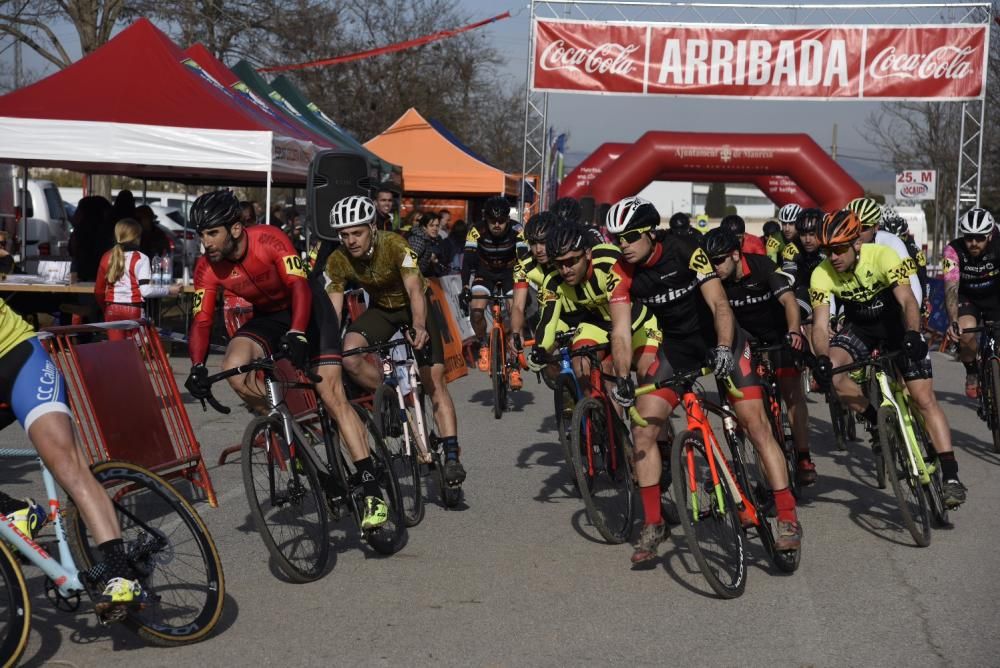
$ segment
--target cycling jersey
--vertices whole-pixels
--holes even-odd
[[[766,254],[775,264],[780,264],[785,249],[794,242],[786,242],[780,233],[775,233],[764,237],[764,242]]]
[[[520,258],[514,268],[514,283],[515,289],[531,287],[537,290],[541,288],[542,283],[549,272],[553,270],[539,263],[530,253],[525,257]]]
[[[879,229],[874,238],[874,244],[885,246],[892,249],[900,259],[906,262],[910,286],[918,305],[923,304],[923,291],[920,280],[917,274],[917,265],[916,261],[912,259],[904,243],[895,235]]]
[[[784,246],[782,253],[781,271],[794,277],[794,292],[804,319],[810,318],[812,311],[808,291],[812,273],[819,264],[825,259],[825,255],[818,249],[811,252],[806,251],[799,240],[796,239]]]
[[[400,309],[408,304],[409,298],[403,280],[407,276],[419,276],[425,289],[427,285],[418,268],[417,258],[403,237],[395,233],[380,231],[375,235],[373,252],[369,256],[354,258],[342,247],[336,249],[327,259],[326,272],[330,281],[326,288],[328,293],[343,293],[349,282],[357,282],[371,297],[372,303],[378,307],[391,310]]]
[[[968,251],[962,237],[950,241],[945,248],[942,265],[943,278],[947,282],[958,282],[959,295],[973,301],[991,302],[1000,300],[1000,239],[995,234],[978,257],[973,257]]]
[[[146,298],[166,297],[169,293],[169,286],[152,285],[150,260],[146,255],[133,248],[126,248],[124,254],[124,271],[115,283],[108,283],[107,278],[108,269],[113,251],[107,251],[100,261],[95,289],[95,297],[100,308],[104,310],[106,304],[118,304],[137,305],[143,303]]]
[[[756,339],[770,344],[782,341],[788,329],[784,308],[777,299],[782,295],[791,292],[794,278],[780,271],[770,259],[764,256],[751,254],[741,256],[742,278],[735,280],[735,271],[730,281],[722,281],[728,299],[739,325]]]
[[[0,357],[4,356],[19,344],[26,340],[35,337],[35,332],[29,324],[9,307],[4,300],[0,300]]]
[[[224,259],[213,263],[205,255],[199,258],[194,271],[194,289],[193,320],[190,333],[189,352],[193,363],[205,363],[217,297],[223,289],[244,298],[253,306],[255,313],[274,313],[285,310],[291,310],[291,329],[305,332],[311,316],[312,294],[307,280],[305,265],[287,236],[277,227],[265,225],[258,225],[243,229],[247,240],[243,258],[233,261]]]
[[[467,287],[472,274],[498,276],[510,275],[518,259],[519,254],[527,251],[528,247],[522,236],[520,227],[509,222],[506,229],[500,237],[495,237],[487,231],[482,232],[475,226],[471,227],[467,234],[462,265],[462,284]]]
[[[744,254],[751,254],[766,255],[767,253],[764,243],[759,236],[747,233],[743,235],[741,247],[741,252]]]

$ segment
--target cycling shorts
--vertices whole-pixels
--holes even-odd
[[[497,270],[491,270],[487,268],[480,267],[476,270],[476,274],[471,286],[470,290],[473,296],[479,298],[484,297],[488,297],[492,294],[494,286],[498,283],[502,283],[502,290],[507,297],[512,297],[514,287],[513,268]]]
[[[844,349],[855,360],[866,358],[870,356],[872,350],[878,347],[879,341],[875,338],[867,335],[849,322],[845,322],[839,332],[832,337],[830,346]],[[931,359],[927,356],[916,363],[905,355],[896,358],[895,362],[906,381],[933,378]],[[883,350],[887,352],[894,352],[900,349],[901,339],[887,340]]]
[[[372,305],[349,326],[347,331],[357,333],[364,337],[368,345],[376,345],[387,342],[399,331],[412,325],[412,313],[408,307],[390,310]],[[444,346],[441,333],[442,325],[434,307],[426,300],[427,315],[426,320],[426,328],[430,341],[420,350],[415,351],[415,358],[420,368],[438,364],[444,364]]]
[[[27,433],[35,420],[48,413],[57,412],[71,415],[65,382],[61,374],[36,336],[19,344],[0,359],[0,401],[8,406]]]
[[[705,367],[715,340],[714,335],[711,340],[698,336],[664,340],[664,348],[668,364],[667,378],[676,374],[684,374]],[[762,381],[752,363],[748,336],[740,327],[736,327],[731,349],[734,359],[734,369],[731,376],[734,386],[744,395],[740,398],[730,395],[730,401],[735,402],[743,400],[763,399],[763,388]],[[674,393],[670,401],[672,409],[679,403],[679,399]]]
[[[654,354],[656,358],[647,370],[647,375],[637,378],[640,385],[664,380],[669,377],[669,368],[662,346],[662,333],[654,316],[650,316],[640,322],[632,322],[632,337],[633,369],[639,356],[643,354]],[[590,322],[584,322],[577,326],[571,345],[571,350],[585,346],[606,344],[610,341],[609,331],[603,326]],[[656,390],[655,394],[669,401],[669,389]],[[565,325],[560,321],[557,327],[557,332],[567,331]]]
[[[984,320],[994,322],[1000,322],[1000,300],[995,299],[987,300],[972,300],[966,297],[960,296],[958,306],[957,313],[959,317],[966,316],[972,316],[976,319],[977,323],[982,323]]]

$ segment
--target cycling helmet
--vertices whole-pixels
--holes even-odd
[[[768,220],[763,224],[762,232],[764,237],[780,234],[781,230],[781,227],[779,222],[775,220]]]
[[[648,230],[657,227],[660,221],[659,213],[651,202],[637,196],[624,198],[611,206],[606,214],[605,223],[607,232],[613,235],[621,234],[628,231]]]
[[[960,230],[961,234],[990,234],[993,230],[995,226],[995,220],[991,213],[985,209],[981,208],[973,208],[966,212],[960,220]]]
[[[330,222],[331,228],[336,230],[363,225],[371,224],[375,221],[376,211],[374,202],[366,196],[348,196],[336,202],[330,213]]]
[[[675,212],[669,220],[669,229],[674,232],[687,232],[691,227],[691,218],[686,212]]]
[[[571,252],[588,248],[587,233],[584,227],[578,223],[570,221],[561,221],[554,228],[550,230],[546,238],[546,252],[549,258],[553,259]]]
[[[901,238],[908,234],[908,226],[906,220],[892,209],[886,206],[883,210],[882,220],[880,224],[880,229],[895,235]]]
[[[881,207],[876,200],[869,198],[857,198],[848,203],[846,208],[856,214],[862,227],[869,227],[878,225],[882,217],[882,211]]]
[[[192,205],[190,212],[190,219],[192,224],[198,232],[221,226],[229,226],[239,220],[241,209],[239,199],[229,190],[217,190],[199,196]]]
[[[780,208],[777,215],[779,221],[784,224],[794,223],[802,210],[801,206],[795,203],[788,203]]]
[[[559,223],[559,218],[556,213],[548,211],[535,214],[529,219],[524,228],[523,233],[526,240],[530,243],[540,243],[544,242],[548,234]]]
[[[735,235],[741,235],[745,234],[746,227],[744,219],[740,216],[735,214],[731,214],[724,217],[721,221],[719,227],[728,231]]]
[[[491,218],[494,219],[509,219],[511,206],[507,200],[501,196],[493,196],[486,200],[482,210],[482,215],[484,220]]]
[[[799,234],[809,234],[807,233],[817,234],[825,216],[824,212],[817,208],[808,208],[802,210],[799,214],[796,220],[795,227]]]
[[[703,245],[706,254],[711,258],[721,257],[727,255],[740,248],[740,244],[736,236],[729,230],[720,227],[712,230],[705,234]]]
[[[819,240],[821,245],[825,247],[836,246],[852,242],[859,238],[861,231],[861,223],[856,213],[848,209],[844,209],[825,216],[819,228]]]
[[[578,201],[571,197],[564,197],[557,200],[551,208],[550,211],[560,218],[567,221],[579,222],[582,217],[582,210]]]

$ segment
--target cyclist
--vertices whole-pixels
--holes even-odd
[[[205,366],[216,301],[223,289],[250,302],[254,315],[234,333],[226,349],[221,368],[226,370],[243,365],[287,346],[292,363],[299,368],[313,368],[322,379],[316,390],[333,417],[362,478],[365,499],[362,527],[371,530],[386,522],[389,513],[376,479],[363,424],[347,400],[342,380],[340,326],[320,284],[307,278],[305,265],[286,235],[275,226],[257,225],[245,228],[240,221],[239,202],[230,190],[218,190],[200,196],[191,206],[191,220],[206,250],[194,269],[195,294],[189,348],[192,367],[185,386],[194,399],[207,399],[211,388],[203,382],[209,374]],[[252,373],[228,379],[232,388],[255,413],[266,411],[264,391]]]
[[[501,282],[503,293],[511,299],[514,285],[513,274],[519,255],[527,252],[519,227],[510,221],[510,205],[504,197],[496,196],[488,199],[483,208],[483,229],[473,226],[469,229],[466,239],[461,273],[463,289],[461,295],[462,302],[469,304],[471,325],[480,344],[478,367],[483,373],[489,370],[489,347],[486,335],[485,307],[495,285]],[[475,280],[470,283],[470,278],[475,273]]]
[[[444,377],[444,352],[441,334],[442,325],[429,305],[427,294],[428,284],[417,267],[415,255],[399,234],[375,230],[375,205],[368,197],[350,196],[337,201],[330,213],[330,226],[341,234],[341,246],[329,256],[326,264],[327,290],[337,314],[343,313],[345,288],[349,282],[358,284],[370,295],[370,304],[366,311],[349,326],[344,341],[344,351],[388,342],[400,329],[408,328],[407,337],[416,352],[421,382],[431,399],[438,430],[446,456],[444,479],[450,485],[460,485],[467,475],[460,461],[455,408]],[[344,358],[344,365],[354,381],[365,390],[374,391],[383,381],[381,370],[358,354]]]
[[[79,507],[85,523],[104,559],[84,574],[87,582],[101,590],[95,605],[98,615],[107,620],[120,620],[126,608],[142,607],[147,598],[129,561],[114,508],[104,489],[91,473],[89,465],[76,443],[64,379],[39,341],[32,327],[0,299],[0,401],[6,406],[2,420],[4,426],[15,419],[21,424],[40,457],[60,485]],[[21,501],[4,495],[0,502],[0,511],[14,521],[15,527],[28,538],[34,538],[46,518],[46,510],[29,499]]]
[[[550,212],[554,214],[558,219],[573,222],[579,223],[584,226],[592,244],[602,244],[608,242],[601,230],[596,224],[592,224],[588,221],[583,220],[582,208],[577,200],[571,197],[564,197],[558,199],[550,209]]]
[[[873,243],[891,248],[905,262],[912,291],[919,307],[923,302],[923,293],[920,281],[916,271],[917,267],[916,262],[912,260],[906,247],[900,239],[894,235],[878,229],[882,218],[882,209],[878,202],[870,198],[858,198],[848,203],[846,208],[855,213],[861,224],[861,232],[860,239],[863,244]]]
[[[890,248],[876,244],[863,244],[861,240],[861,223],[853,211],[845,209],[826,216],[819,230],[820,241],[828,256],[812,274],[810,288],[813,316],[812,340],[817,360],[815,371],[817,380],[825,384],[831,382],[830,369],[870,356],[873,347],[883,346],[885,351],[903,350],[905,354],[900,365],[903,377],[914,404],[923,416],[942,470],[944,504],[954,509],[965,501],[967,490],[958,477],[958,465],[953,452],[948,422],[935,397],[932,380],[932,368],[927,345],[919,331],[920,322],[919,307],[910,289],[908,264]],[[878,409],[870,404],[860,388],[848,374],[839,374],[831,380],[837,395],[844,404],[865,418],[875,440]],[[832,339],[829,325],[831,297],[835,296],[844,314],[844,323]],[[876,440],[872,448],[879,452]]]
[[[784,247],[784,238],[781,233],[781,224],[776,220],[771,219],[765,222],[762,228],[762,238],[764,242],[767,255],[776,263],[780,262],[780,257]]]
[[[926,256],[918,246],[910,233],[905,219],[890,207],[884,207],[880,226],[880,230],[897,237],[902,241],[910,258],[914,261],[917,279],[920,285],[923,299],[921,305],[922,315],[929,316],[929,309],[930,295]]]
[[[975,208],[965,213],[960,220],[959,227],[961,236],[949,242],[943,253],[942,272],[945,285],[945,303],[950,323],[948,338],[959,345],[959,358],[966,370],[966,395],[971,398],[978,397],[977,340],[974,333],[962,334],[962,329],[975,327],[982,320],[1000,322],[1000,242],[996,234],[994,217],[985,209]]]
[[[739,326],[745,330],[760,344],[768,346],[786,342],[791,349],[801,352],[808,347],[801,332],[800,309],[793,291],[794,278],[783,272],[768,258],[758,255],[742,255],[736,237],[724,230],[716,228],[706,235],[704,248],[723,285]],[[800,379],[800,371],[792,353],[784,350],[769,354],[786,408],[796,451],[796,479],[802,485],[810,485],[816,481],[816,468],[811,459],[808,442],[808,410]]]
[[[616,280],[611,299],[615,314],[624,315],[628,307],[639,305],[647,307],[661,326],[666,360],[657,372],[669,376],[701,369],[710,356],[716,377],[721,380],[730,378],[743,394],[742,399],[731,398],[739,423],[757,449],[773,489],[778,516],[777,550],[799,550],[802,533],[796,513],[796,502],[789,488],[783,453],[773,438],[763,403],[761,382],[751,366],[749,346],[744,333],[737,327],[724,290],[704,250],[688,237],[657,237],[651,224],[659,215],[652,203],[636,197],[629,197],[613,205],[608,214],[608,227],[621,248],[621,256],[614,269]],[[646,420],[665,420],[679,402],[677,394],[668,388],[656,399],[647,402],[640,410]],[[640,485],[652,485],[661,464],[661,453],[654,449],[644,451],[650,459],[635,462]],[[644,529],[634,560],[643,560],[655,557],[657,546],[664,536],[661,532]],[[613,350],[619,379],[613,395],[616,400],[627,404],[634,399],[633,387]]]
[[[721,221],[719,227],[726,230],[735,235],[740,242],[741,251],[745,254],[749,253],[763,255],[767,254],[763,241],[755,235],[746,233],[746,227],[744,219],[738,215],[731,214],[724,217]]]
[[[688,236],[692,237],[700,244],[702,240],[703,233],[697,228],[692,226],[691,221],[691,216],[684,212],[676,212],[669,218],[667,235]]]

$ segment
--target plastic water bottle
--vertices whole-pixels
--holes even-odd
[[[172,260],[171,256],[166,255],[161,258],[162,274],[162,279],[163,285],[169,286],[172,282],[173,277],[172,274]]]
[[[161,256],[157,255],[150,260],[151,278],[151,286],[157,287],[161,285],[160,270],[161,272]]]

